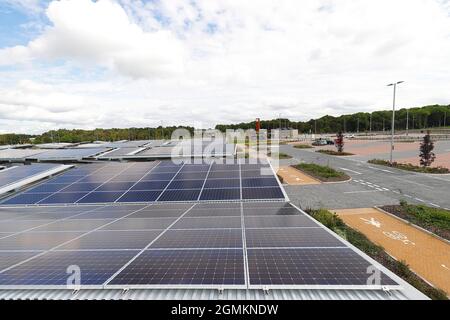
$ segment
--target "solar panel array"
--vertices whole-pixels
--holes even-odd
[[[41,205],[58,204],[83,204],[116,202],[121,203],[154,202],[222,201],[257,200],[285,200],[285,196],[269,164],[241,164],[237,162],[230,164],[213,163],[209,164],[176,164],[170,160],[160,162],[110,163],[98,163],[86,165],[81,165],[22,193],[5,200],[2,204],[13,205],[24,205],[37,204]]]
[[[13,183],[15,183],[28,178],[55,168],[59,166],[55,164],[35,164],[31,165],[21,165],[13,167],[0,171],[0,188],[4,187]]]
[[[104,152],[108,150],[108,148],[104,148],[100,147],[101,148],[88,148],[84,149],[80,148],[68,149],[59,149],[49,150],[38,154],[32,155],[27,157],[28,160],[49,161],[78,160],[85,158],[90,158],[96,155]]]
[[[167,143],[144,150],[136,154],[135,157],[146,158],[173,158],[177,157],[208,156],[230,156],[235,154],[235,145],[226,143],[224,139],[218,139],[209,141],[205,140],[189,139],[190,140],[180,141],[174,140]]]
[[[256,202],[220,203],[173,203],[169,204],[86,206],[0,208],[0,287],[66,287],[68,277],[75,266],[81,270],[81,286],[132,288],[177,287],[211,287],[236,288],[291,287],[367,286],[369,262],[296,208],[287,203]],[[381,285],[397,286],[396,282],[381,272]]]

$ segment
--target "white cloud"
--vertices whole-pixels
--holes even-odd
[[[163,1],[117,0],[63,0],[51,2],[46,12],[51,25],[26,46],[0,49],[0,65],[16,65],[16,70],[0,71],[0,76],[12,79],[0,98],[10,105],[26,105],[46,110],[34,120],[38,131],[43,120],[48,126],[89,127],[101,126],[158,125],[162,119],[165,124],[187,124],[194,121],[203,121],[207,127],[216,123],[249,121],[256,117],[271,118],[280,115],[303,120],[323,115],[372,110],[389,107],[392,93],[385,84],[397,80],[407,80],[399,90],[399,106],[411,106],[450,101],[450,59],[450,10],[448,2],[428,0],[367,1],[341,0],[270,0],[248,1],[231,0]],[[37,91],[20,83],[24,79],[32,79],[34,85],[43,87]],[[59,69],[53,76],[50,71],[56,63]],[[17,112],[14,122],[13,129],[21,115]]]
[[[170,31],[162,30],[151,32],[145,32],[137,25],[132,23],[121,6],[111,0],[100,0],[96,2],[89,0],[63,0],[52,2],[45,13],[53,25],[47,28],[41,36],[29,43],[27,47],[19,46],[0,51],[0,65],[29,61],[31,59],[44,59],[48,61],[55,59],[70,59],[94,65],[99,65],[116,70],[120,73],[136,78],[173,75],[181,71],[183,67],[182,63],[183,47]]]

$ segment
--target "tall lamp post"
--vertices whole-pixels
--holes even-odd
[[[393,100],[393,109],[392,116],[391,135],[391,141],[390,160],[391,165],[393,161],[394,139],[395,129],[395,113],[396,95],[397,85],[398,85],[404,82],[405,81],[400,81],[386,85],[388,86],[392,86],[394,87]]]

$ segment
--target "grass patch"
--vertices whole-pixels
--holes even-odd
[[[309,149],[314,148],[310,145],[304,144],[297,144],[299,145],[295,145],[292,147],[299,149]]]
[[[424,173],[442,174],[446,174],[450,173],[450,169],[443,167],[424,167],[418,166],[411,164],[405,164],[396,162],[390,163],[389,161],[380,159],[373,159],[368,161],[368,163],[379,165],[387,166],[404,170],[409,171]]]
[[[324,182],[330,182],[345,181],[351,178],[344,173],[327,166],[323,166],[311,163],[301,163],[293,167],[306,173]]]
[[[346,152],[339,152],[334,150],[330,150],[322,149],[321,150],[317,150],[316,152],[329,155],[340,156],[349,156],[354,155],[354,154]]]
[[[450,241],[450,211],[442,209],[429,207],[422,205],[415,205],[409,204],[404,201],[401,201],[400,205],[394,205],[379,207],[382,209],[401,218],[425,229]]]
[[[270,153],[267,155],[273,158],[277,158],[278,156],[278,159],[290,159],[293,157],[285,153]]]
[[[395,260],[384,251],[384,248],[371,242],[364,234],[347,226],[341,218],[335,214],[323,209],[318,210],[307,210],[307,213],[333,231],[378,262],[410,284],[433,300],[449,300],[445,292],[430,285],[411,271],[405,262]]]

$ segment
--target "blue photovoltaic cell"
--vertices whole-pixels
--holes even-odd
[[[53,251],[40,256],[0,274],[0,285],[7,286],[29,285],[38,286],[62,286],[66,287],[68,278],[67,270],[68,266],[75,265],[79,267],[81,271],[81,285],[101,285],[116,272],[128,262],[131,258],[137,254],[137,251],[128,250],[130,251]]]
[[[113,178],[113,175],[93,175],[83,178],[76,182],[78,183],[103,183]]]
[[[153,173],[175,173],[179,171],[181,167],[182,166],[178,167],[159,166],[155,168],[150,172]]]
[[[278,183],[277,179],[273,178],[254,178],[252,179],[242,179],[242,186],[243,188],[250,187],[252,188],[257,187],[277,187]]]
[[[195,201],[197,200],[201,190],[197,189],[198,190],[166,190],[161,196],[158,200],[159,201]]]
[[[145,175],[142,179],[142,181],[155,180],[172,180],[173,176],[174,178],[175,173],[149,173],[151,174]]]
[[[12,205],[21,204],[33,204],[47,197],[53,195],[50,193],[31,193],[27,194],[20,194],[3,202],[2,204]]]
[[[204,187],[207,188],[240,188],[240,180],[238,179],[208,179],[206,182]]]
[[[203,189],[200,199],[201,200],[239,200],[240,198],[240,190],[239,188],[237,189]]]
[[[180,172],[175,176],[175,180],[189,180],[202,179],[206,178],[207,174],[207,172]]]
[[[119,198],[123,193],[124,192],[92,192],[82,199],[79,200],[78,203],[102,203],[113,202]]]
[[[210,172],[208,176],[208,179],[238,179],[240,178],[240,174],[239,171],[217,171],[213,172]]]
[[[38,254],[40,253],[38,252],[0,252],[0,270],[2,270],[10,267],[18,263]]]
[[[126,193],[123,196],[117,200],[117,202],[151,202],[156,200],[161,193],[163,191],[130,191]]]
[[[49,183],[45,183],[43,184],[26,191],[26,193],[51,193],[59,191],[64,188],[70,185],[68,184],[59,184]]]
[[[64,189],[64,192],[70,192],[87,191],[91,191],[95,189],[101,185],[101,183],[75,183]]]
[[[210,166],[208,165],[186,165],[179,171],[182,172],[205,172],[209,171]]]
[[[201,189],[203,185],[204,181],[205,180],[174,180],[168,185],[167,189]]]
[[[109,284],[114,285],[226,285],[245,285],[244,259],[242,250],[229,249],[227,250],[216,249],[214,250],[146,250],[129,265],[116,276],[112,280]]]
[[[245,199],[256,199],[254,200],[261,199],[284,199],[284,195],[280,188],[243,188],[242,191],[242,198]]]
[[[131,189],[132,190],[162,190],[166,188],[170,181],[166,180],[168,181],[144,181],[136,183]]]
[[[239,171],[239,165],[237,164],[220,164],[214,163],[211,167],[211,171]]]
[[[64,203],[74,203],[81,198],[87,194],[86,192],[84,193],[79,192],[73,193],[68,193],[62,192],[60,193],[55,193],[49,197],[39,202],[39,204],[43,204]]]
[[[134,184],[134,182],[107,182],[96,189],[95,191],[125,191],[131,188]]]
[[[76,176],[71,176],[61,175],[51,180],[51,183],[70,183],[68,184],[75,182],[81,178],[82,177]]]

